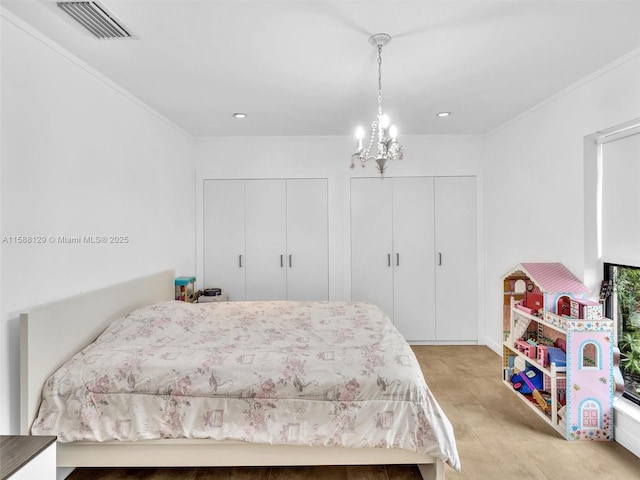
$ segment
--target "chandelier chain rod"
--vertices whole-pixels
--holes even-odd
[[[382,106],[382,45],[378,45],[378,102],[379,110],[378,108],[379,117],[381,117],[383,113]]]

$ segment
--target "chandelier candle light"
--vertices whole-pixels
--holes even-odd
[[[363,149],[364,128],[360,127],[356,130],[357,146],[357,150],[351,157],[351,168],[354,168],[356,160],[360,161],[363,168],[368,160],[375,160],[378,170],[383,179],[386,166],[387,160],[399,160],[403,158],[403,150],[401,145],[397,141],[397,129],[394,125],[390,125],[389,117],[383,113],[382,104],[382,48],[390,42],[392,36],[382,33],[370,36],[369,43],[377,48],[378,52],[378,113],[377,118],[371,125],[371,133],[369,143],[366,149]]]

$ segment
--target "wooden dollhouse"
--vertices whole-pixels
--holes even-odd
[[[613,398],[615,391],[613,354],[613,321],[602,316],[602,305],[585,299],[588,291],[585,285],[560,263],[521,263],[503,276],[504,288],[503,382],[541,417],[568,440],[590,440],[613,441]]]

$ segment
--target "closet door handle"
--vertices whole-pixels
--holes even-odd
[[[242,268],[242,255],[239,255],[239,268]]]
[[[388,267],[391,267],[391,254],[387,254],[388,260]]]
[[[284,267],[284,263],[283,256],[281,253],[280,258],[280,265],[282,269]]]
[[[442,253],[438,253],[438,265],[441,266],[442,264]]]
[[[396,253],[396,266],[399,266],[399,253]]]
[[[292,256],[290,253],[289,258],[289,268],[293,267],[292,266]]]

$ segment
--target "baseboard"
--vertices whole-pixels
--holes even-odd
[[[615,441],[640,458],[640,406],[623,398],[617,398],[614,403],[614,437]]]
[[[76,469],[73,467],[58,467],[56,470],[56,480],[64,480]]]
[[[486,336],[485,341],[486,346],[499,355],[502,356],[503,352],[502,344],[498,343],[497,343],[492,339]]]

